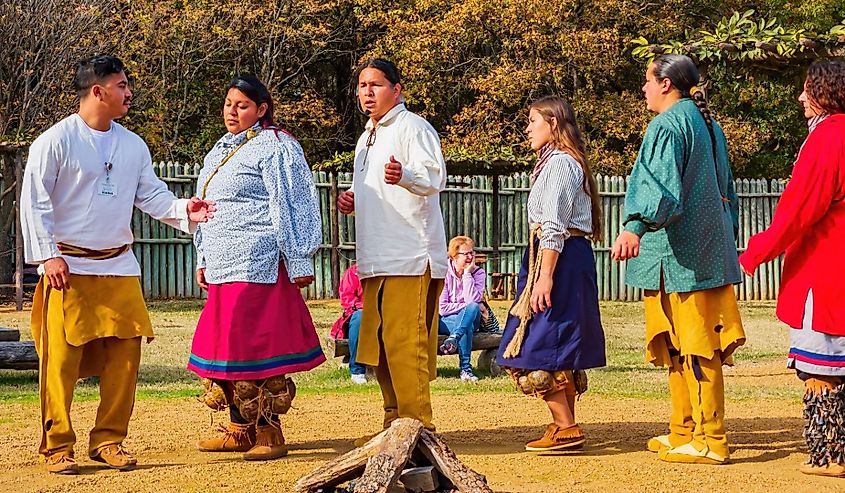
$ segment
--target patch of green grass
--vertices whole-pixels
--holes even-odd
[[[157,338],[150,344],[144,344],[137,394],[139,399],[168,399],[193,397],[200,393],[198,377],[185,369],[195,325],[204,302],[200,300],[150,301],[149,308]],[[611,397],[627,397],[651,399],[664,398],[668,395],[665,370],[652,367],[644,361],[644,323],[641,303],[606,302],[601,304],[603,324],[605,330],[608,367],[590,371],[590,392]],[[737,364],[782,361],[788,342],[787,332],[774,318],[774,303],[757,302],[740,305],[748,341],[736,354]],[[314,370],[294,376],[300,395],[335,394],[344,395],[378,393],[378,386],[374,381],[364,385],[352,385],[347,368],[333,358]],[[430,385],[434,395],[483,393],[515,391],[507,376],[492,377],[480,371],[481,381],[474,385],[461,382],[458,378],[458,356],[438,357],[438,378]],[[37,372],[0,370],[0,402],[37,402],[38,383]],[[799,387],[748,385],[728,385],[727,398],[736,400],[780,398],[791,399],[801,398]],[[338,301],[309,301],[309,308],[320,336],[325,338],[340,310]],[[25,312],[0,312],[0,325],[28,327],[29,319]],[[95,379],[78,384],[75,399],[81,401],[98,399],[98,392]],[[491,302],[501,324],[505,323],[510,302]]]
[[[197,397],[200,392],[197,387],[184,387],[164,388],[147,387],[138,389],[137,396],[138,399],[178,399],[193,398]]]
[[[205,303],[205,299],[175,299],[173,300],[156,300],[147,302],[148,309],[151,314],[174,314],[185,313],[194,315],[200,312]]]

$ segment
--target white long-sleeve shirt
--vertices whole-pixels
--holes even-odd
[[[148,147],[140,137],[113,121],[105,149],[112,169],[108,172],[108,186],[104,187],[106,179],[106,166],[90,129],[78,114],[73,114],[54,125],[37,138],[31,146],[23,178],[20,210],[26,262],[39,264],[51,258],[62,256],[57,246],[58,242],[98,250],[113,248],[132,243],[131,220],[134,206],[163,222],[186,232],[192,232],[194,224],[189,222],[187,215],[187,200],[176,198],[154,172]],[[140,266],[130,249],[115,258],[100,260],[63,256],[72,274],[95,275],[140,276]]]
[[[577,229],[587,234],[592,233],[592,205],[590,197],[584,188],[585,175],[580,165],[571,155],[556,149],[540,172],[530,190],[527,205],[528,220],[531,227],[539,224],[541,228],[540,248],[562,252],[566,240],[570,237],[569,229]]]
[[[430,266],[432,279],[444,279],[447,271],[447,253],[445,231],[440,205],[439,195],[446,185],[446,169],[438,134],[427,121],[408,110],[400,103],[383,116],[375,127],[375,135],[370,136],[373,126],[372,120],[368,121],[366,129],[356,144],[353,184],[355,204],[356,246],[359,279],[378,276],[421,276]],[[389,162],[391,154],[402,166],[402,177],[396,186],[384,182],[384,165]],[[367,148],[368,138],[372,145]]]

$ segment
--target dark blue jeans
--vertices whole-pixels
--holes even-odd
[[[362,375],[366,373],[366,366],[356,363],[356,359],[358,340],[361,321],[362,310],[356,310],[351,316],[348,322],[348,331],[349,361],[349,371],[351,375]]]
[[[439,334],[444,335],[448,335],[456,339],[458,343],[458,351],[461,370],[472,370],[471,362],[472,340],[474,333],[480,325],[481,319],[480,305],[477,303],[470,303],[457,312],[449,315],[440,317],[439,330]]]

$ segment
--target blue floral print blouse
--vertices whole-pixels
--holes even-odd
[[[277,283],[279,263],[284,260],[290,280],[314,274],[311,257],[322,242],[322,227],[316,189],[301,146],[294,138],[284,132],[270,128],[262,130],[244,145],[214,174],[216,168],[234,148],[243,142],[248,131],[233,135],[228,133],[217,142],[206,156],[197,181],[198,197],[206,187],[205,198],[216,202],[217,211],[212,219],[199,225],[194,240],[198,253],[197,269],[204,268],[207,283],[245,282],[272,284]],[[260,130],[257,124],[252,130]]]

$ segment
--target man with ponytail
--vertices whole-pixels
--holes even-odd
[[[649,109],[658,113],[647,128],[626,192],[624,228],[613,245],[612,256],[616,261],[627,260],[626,284],[643,289],[646,325],[646,359],[657,367],[669,367],[669,383],[672,405],[668,434],[652,438],[647,449],[659,453],[660,459],[670,462],[725,464],[730,456],[724,424],[724,388],[722,365],[731,364],[733,352],[746,341],[733,288],[741,279],[735,243],[738,226],[738,203],[729,162],[725,136],[709,112],[704,93],[697,86],[701,75],[690,58],[680,55],[660,55],[649,65],[643,90]]]
[[[356,358],[358,363],[373,367],[382,392],[384,415],[382,424],[385,429],[397,418],[412,418],[421,421],[426,428],[433,430],[430,383],[436,376],[437,335],[439,326],[439,301],[448,267],[446,238],[439,196],[446,186],[446,169],[438,134],[428,122],[405,108],[399,70],[390,60],[370,59],[356,69],[356,91],[359,107],[369,118],[356,146],[352,188],[338,196],[338,209],[345,214],[355,213],[356,257],[363,293],[363,305]],[[371,437],[361,437],[355,444],[362,445]]]

